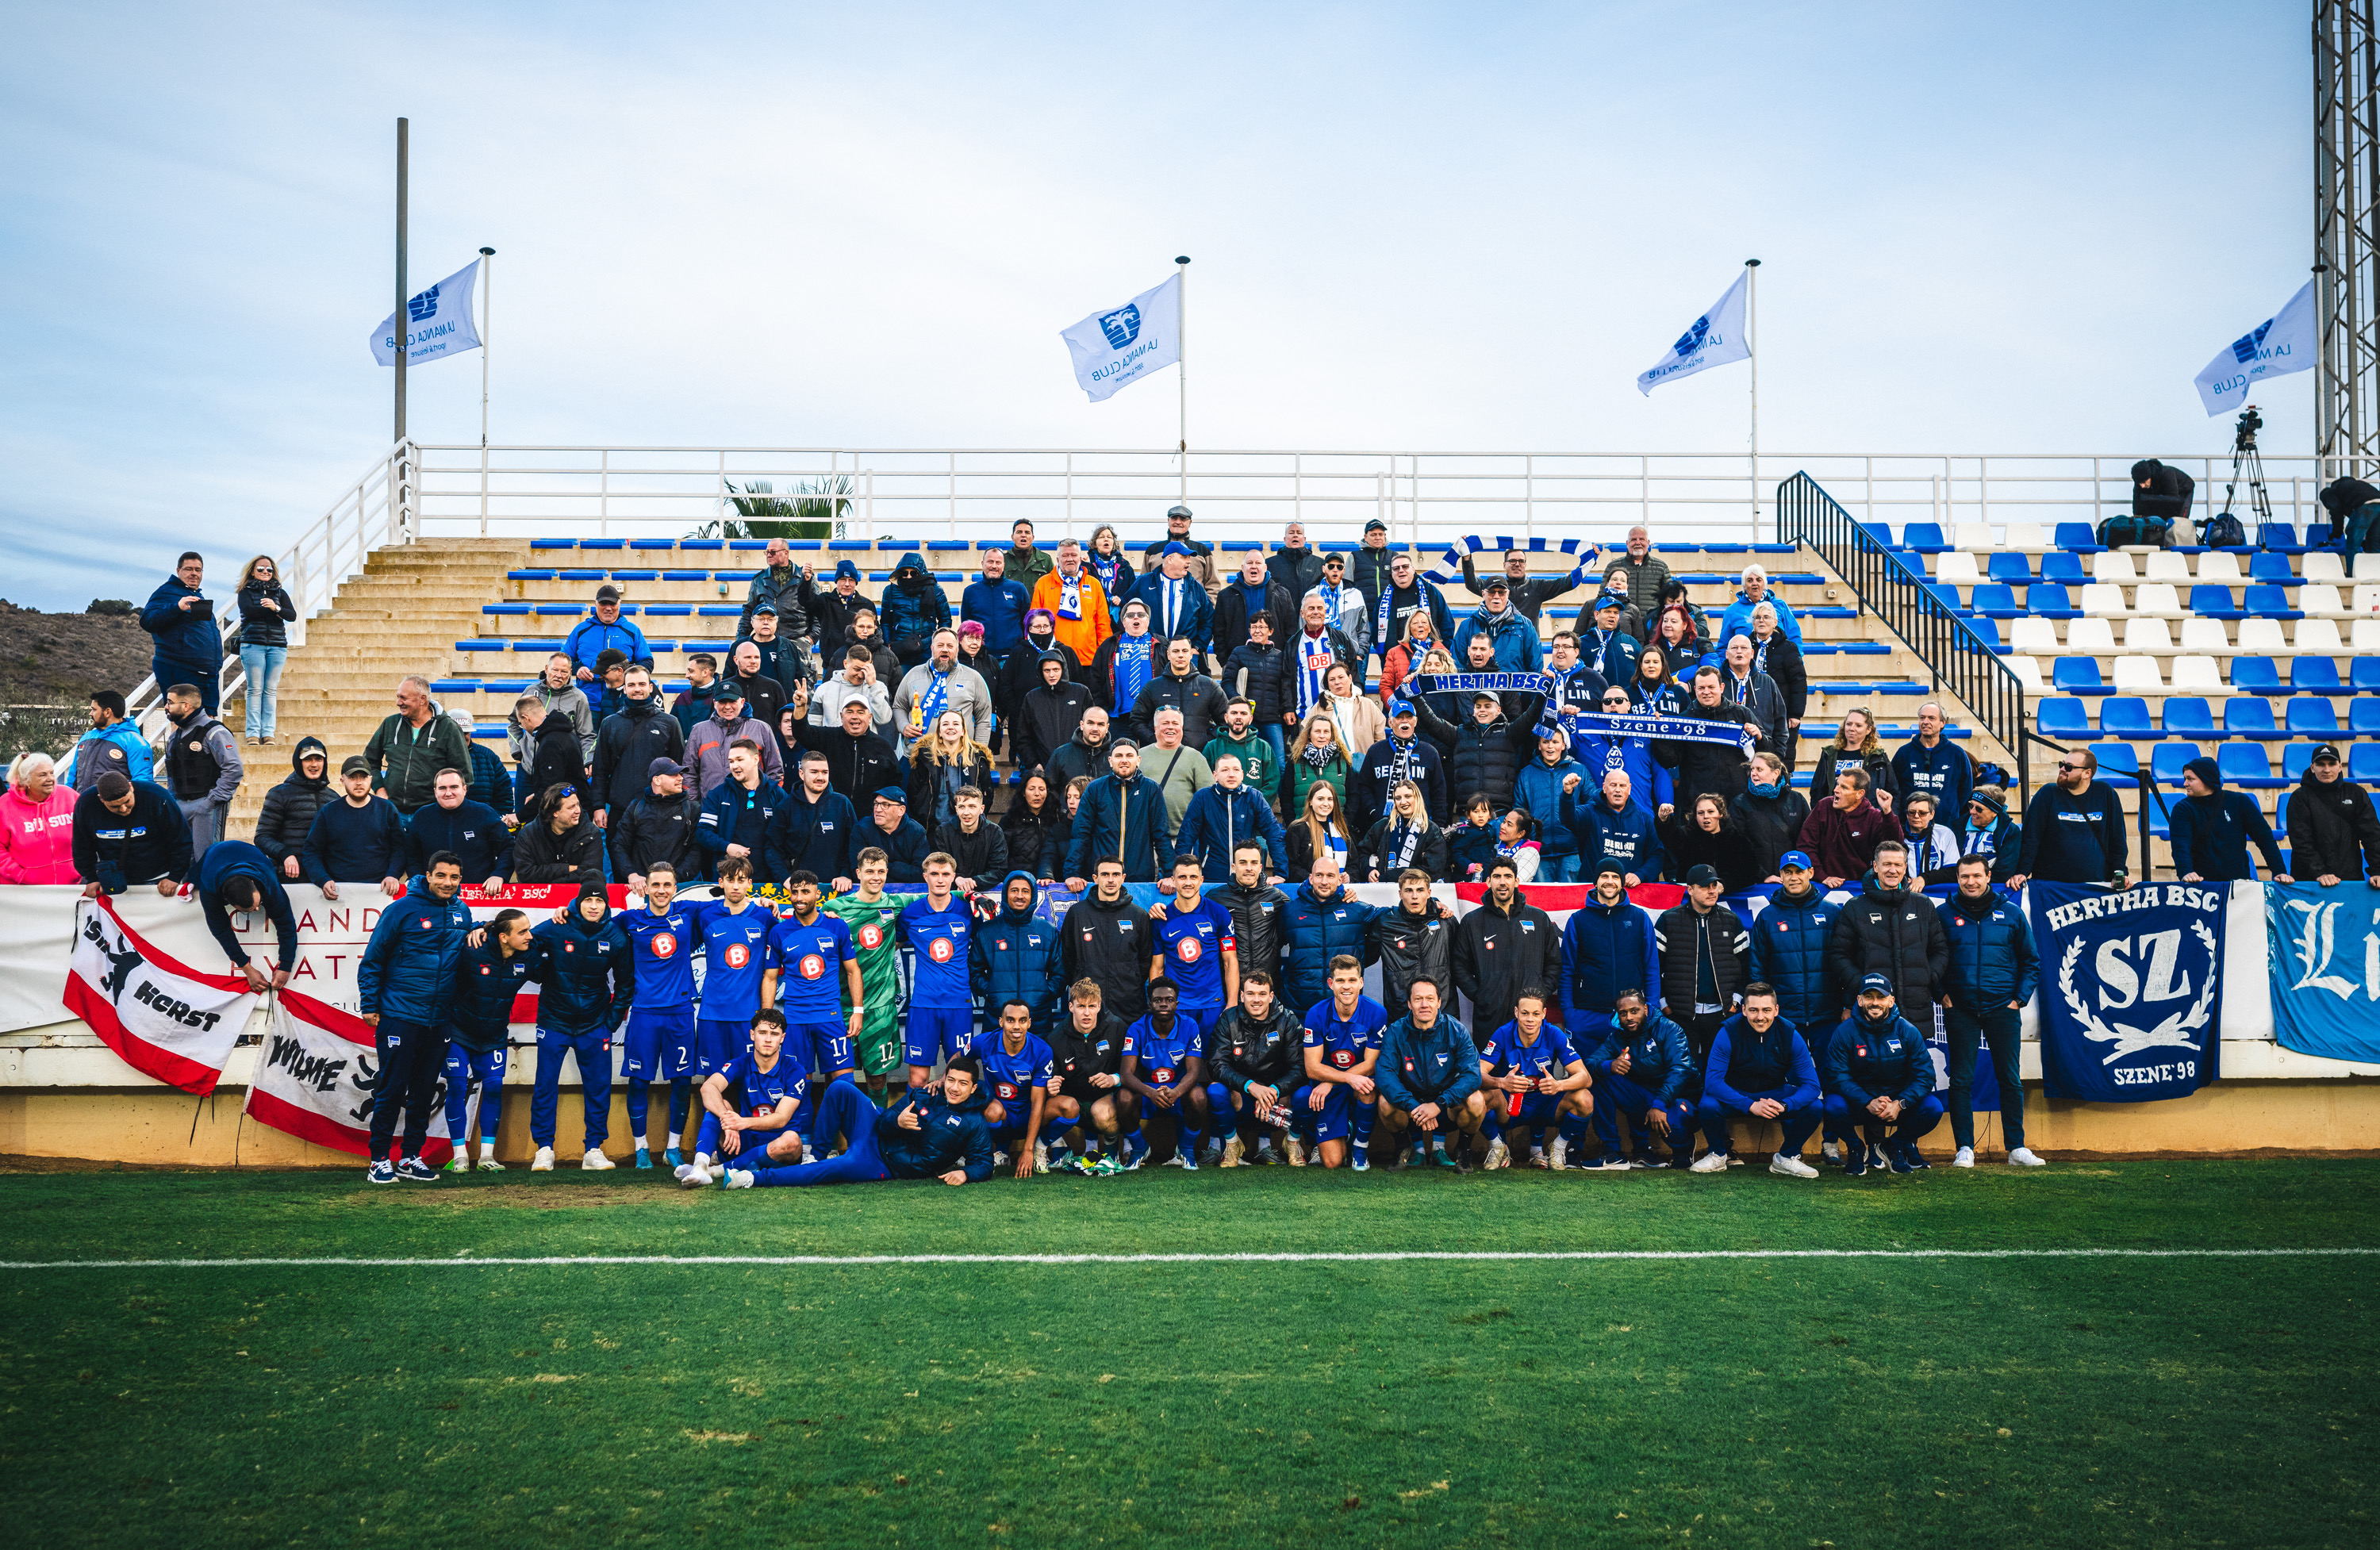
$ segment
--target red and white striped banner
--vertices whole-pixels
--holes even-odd
[[[128,1065],[147,1075],[198,1096],[212,1093],[253,1008],[255,997],[243,975],[208,974],[188,966],[161,951],[125,925],[111,899],[81,900],[62,1001]]]
[[[358,1017],[298,992],[285,989],[274,997],[270,1028],[259,1056],[244,1112],[261,1122],[315,1144],[368,1156],[370,1112],[378,1073],[374,1031]],[[443,1079],[421,1157],[432,1166],[443,1166],[453,1151],[445,1132]]]

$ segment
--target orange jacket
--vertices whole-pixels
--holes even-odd
[[[1029,607],[1050,611],[1053,617],[1056,641],[1073,650],[1078,661],[1088,665],[1103,642],[1113,631],[1108,599],[1097,578],[1086,568],[1080,575],[1082,618],[1070,621],[1058,611],[1064,581],[1055,569],[1036,582]]]

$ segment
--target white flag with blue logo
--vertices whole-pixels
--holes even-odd
[[[1636,379],[1641,392],[1648,396],[1654,387],[1720,365],[1750,358],[1751,351],[1745,330],[1746,297],[1749,270],[1738,278],[1721,298],[1682,333],[1663,358]]]
[[[2210,417],[2235,411],[2246,404],[2251,384],[2265,379],[2313,369],[2317,363],[2317,324],[2313,283],[2309,281],[2275,316],[2225,347],[2194,381]]]
[[[480,345],[474,320],[472,300],[480,260],[474,260],[470,265],[410,298],[407,305],[407,347],[408,366],[474,349]],[[395,366],[396,320],[394,313],[372,333],[371,346],[378,366]]]
[[[1181,360],[1181,283],[1179,273],[1160,285],[1137,296],[1120,308],[1094,313],[1061,333],[1071,353],[1078,381],[1092,402],[1103,401],[1124,385]]]

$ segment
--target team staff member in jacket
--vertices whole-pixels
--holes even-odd
[[[1467,1172],[1471,1145],[1487,1114],[1476,1041],[1460,1022],[1442,1013],[1442,996],[1435,980],[1415,979],[1407,999],[1408,1013],[1386,1027],[1376,1073],[1379,1095],[1379,1119],[1392,1152],[1401,1139],[1410,1136],[1415,1167],[1430,1161]]]
[[[1171,874],[1173,847],[1162,789],[1140,773],[1137,744],[1121,737],[1109,745],[1109,773],[1092,781],[1082,796],[1066,860],[1066,880],[1070,889],[1080,891],[1098,859],[1114,855],[1123,865],[1126,880],[1150,882]]]
[[[1061,968],[1068,984],[1087,978],[1100,988],[1104,1011],[1128,1025],[1145,1011],[1148,964],[1158,938],[1152,919],[1125,889],[1123,864],[1112,856],[1103,856],[1093,866],[1093,890],[1070,908],[1062,920]]]
[[[1486,898],[1454,926],[1452,955],[1454,987],[1468,1009],[1471,1026],[1493,1030],[1512,1020],[1512,1007],[1522,990],[1562,984],[1562,933],[1546,912],[1529,903],[1518,891],[1516,868],[1509,859],[1500,857],[1486,869]]]
[[[1228,1115],[1233,1122],[1220,1167],[1243,1167],[1251,1156],[1258,1166],[1282,1162],[1273,1140],[1290,1123],[1289,1102],[1304,1075],[1303,1021],[1277,998],[1271,974],[1253,969],[1241,975],[1238,1004],[1223,1012],[1208,1039],[1208,1065],[1215,1080],[1209,1085],[1209,1106],[1219,1126]]]
[[[286,986],[297,962],[298,928],[292,908],[269,857],[251,843],[225,840],[210,848],[198,866],[196,892],[208,930],[224,949],[233,967],[244,973],[252,989],[279,989]],[[229,916],[231,912],[264,913],[272,922],[276,938],[278,964],[269,976],[248,953],[232,928]]]
[[[1908,872],[1906,849],[1896,842],[1878,847],[1875,865],[1858,895],[1842,906],[1829,938],[1829,959],[1835,981],[1845,999],[1870,975],[1882,975],[1892,987],[1898,1002],[1913,1009],[1931,1006],[1941,995],[1948,961],[1948,942],[1934,905]]]
[[[631,666],[624,679],[625,708],[603,721],[598,730],[593,775],[597,802],[594,817],[599,828],[608,829],[614,817],[625,814],[630,803],[650,790],[650,771],[658,760],[676,765],[685,753],[685,737],[674,718],[668,715],[656,694],[649,670]]]
[[[2274,882],[2286,885],[2292,881],[2270,826],[2255,801],[2243,793],[2224,791],[2218,766],[2214,758],[2201,757],[2184,764],[2184,800],[2175,805],[2170,815],[2173,866],[2182,882],[2246,880],[2253,876],[2247,851],[2252,842],[2262,855]]]
[[[1662,915],[1655,929],[1656,949],[1659,958],[1663,999],[1668,1014],[1682,1027],[1698,1061],[1706,1056],[1720,1023],[1726,1020],[1748,980],[1749,933],[1730,908],[1719,902],[1720,880],[1714,868],[1703,865],[1690,869],[1685,878],[1687,900]]]
[[[404,897],[384,906],[358,968],[358,1014],[375,1032],[379,1072],[370,1126],[370,1182],[434,1181],[437,1174],[420,1157],[446,1047],[442,1032],[454,999],[457,970],[472,924],[470,914],[457,900],[463,876],[458,858],[442,852],[431,857],[423,877],[415,880]],[[400,1108],[405,1116],[404,1163],[392,1169],[389,1157]]]
[[[1277,878],[1269,879],[1269,853],[1259,842],[1243,838],[1232,850],[1230,878],[1208,895],[1230,914],[1242,975],[1261,970],[1271,978],[1280,1000],[1290,897],[1277,884]]]
[[[2287,824],[2296,872],[2328,889],[2347,878],[2364,877],[2374,888],[2380,888],[2380,821],[2368,793],[2344,776],[2338,747],[2329,744],[2316,747],[2307,772],[2290,799]]]
[[[1351,956],[1366,966],[1378,960],[1378,950],[1370,938],[1370,925],[1383,911],[1378,907],[1359,902],[1342,890],[1343,873],[1336,857],[1326,854],[1317,858],[1305,880],[1291,892],[1285,925],[1288,944],[1284,970],[1291,1007],[1311,1010],[1330,995],[1329,966],[1336,956]]]
[[[537,1062],[531,1106],[532,1171],[553,1170],[559,1079],[565,1054],[575,1056],[582,1085],[586,1169],[603,1170],[614,1166],[601,1150],[608,1134],[613,1039],[632,1003],[634,989],[633,956],[627,936],[611,916],[605,887],[597,880],[583,885],[575,908],[533,930],[542,985],[537,1010]]]
[[[2113,789],[2095,782],[2096,757],[2088,747],[2076,747],[2059,756],[2057,782],[2037,792],[2027,808],[2022,829],[2022,848],[2016,875],[2009,879],[2009,886],[2021,890],[2029,879],[2127,888],[2129,884],[2127,820]]]
[[[336,798],[328,777],[327,750],[319,738],[301,737],[292,754],[292,775],[267,791],[255,831],[254,843],[273,860],[284,878],[293,881],[302,878],[301,854],[316,813]]]
[[[73,812],[72,850],[75,872],[86,880],[84,897],[121,893],[133,885],[153,884],[162,896],[174,895],[192,861],[189,830],[170,793],[149,781],[134,781],[113,770],[101,776],[94,788],[78,799]]]
[[[1824,1080],[1828,1121],[1861,1132],[1846,1149],[1846,1175],[1856,1177],[1866,1171],[1874,1150],[1899,1174],[1926,1166],[1918,1156],[1915,1142],[1939,1123],[1944,1108],[1933,1091],[1935,1076],[1931,1055],[1919,1030],[1900,1013],[1888,981],[1872,975],[1860,984],[1854,1013],[1838,1031],[1831,1045]]]
[[[1813,1044],[1813,1059],[1823,1062],[1825,1039],[1846,1014],[1850,999],[1829,967],[1828,946],[1840,911],[1816,885],[1811,858],[1802,852],[1788,852],[1779,861],[1780,885],[1748,927],[1751,938],[1750,973],[1754,980],[1769,985],[1777,992],[1780,1014],[1799,1030],[1810,1030],[1804,1040]]]
[[[536,981],[537,954],[532,950],[531,924],[524,911],[507,908],[489,922],[477,946],[467,945],[461,955],[446,1023],[441,1031],[449,1042],[444,1060],[447,1124],[453,1155],[444,1171],[459,1174],[469,1170],[469,1095],[474,1086],[480,1090],[478,1169],[504,1171],[493,1156],[501,1114],[511,1019],[516,999]]]
[[[1609,1031],[1587,1057],[1596,1099],[1592,1118],[1599,1145],[1596,1155],[1570,1160],[1570,1167],[1589,1170],[1626,1171],[1633,1163],[1621,1156],[1616,1120],[1625,1113],[1634,1136],[1634,1166],[1651,1168],[1650,1138],[1658,1134],[1670,1152],[1670,1168],[1683,1169],[1692,1163],[1694,1092],[1699,1079],[1683,1031],[1671,1019],[1652,1011],[1645,993],[1631,990],[1618,998]]]
[[[1048,1041],[1051,1053],[1051,1073],[1045,1101],[1046,1130],[1058,1155],[1050,1166],[1053,1172],[1083,1171],[1087,1155],[1066,1152],[1069,1136],[1087,1127],[1087,1147],[1108,1153],[1100,1167],[1103,1172],[1120,1151],[1124,1132],[1138,1129],[1137,1097],[1121,1084],[1121,1059],[1129,1037],[1127,1024],[1102,1011],[1102,994],[1096,983],[1083,978],[1068,987],[1065,1015],[1054,1022]]]
[[[1658,994],[1665,978],[1662,952],[1655,922],[1627,898],[1619,862],[1598,862],[1592,893],[1563,926],[1561,942],[1560,1003],[1566,1027],[1577,1042],[1589,1043],[1611,1027],[1615,1006],[1626,993]]]
[[[1252,840],[1262,848],[1270,876],[1277,878],[1286,873],[1288,836],[1268,803],[1244,781],[1241,759],[1226,754],[1214,770],[1214,782],[1191,796],[1173,846],[1177,852],[1196,855],[1208,876],[1220,876],[1231,870],[1229,859],[1244,841]]]
[[[714,874],[720,861],[731,856],[748,860],[757,874],[771,881],[783,876],[776,849],[783,815],[791,801],[782,788],[760,779],[759,749],[751,741],[739,739],[730,751],[728,760],[730,778],[701,802],[694,840]]]
[[[998,1009],[1014,1000],[1023,1003],[1032,1014],[1031,1034],[1047,1041],[1057,1012],[1057,987],[1061,981],[1061,941],[1063,927],[1039,919],[1036,914],[1038,890],[1030,871],[1008,870],[1000,887],[998,913],[975,929],[969,949],[984,1004],[982,1032],[999,1030]],[[1056,1133],[1045,1126],[1042,1134]]]
[[[1732,1147],[1731,1122],[1738,1120],[1775,1120],[1783,1126],[1782,1144],[1771,1158],[1770,1172],[1803,1179],[1817,1178],[1817,1170],[1800,1158],[1801,1148],[1822,1120],[1822,1095],[1816,1071],[1806,1045],[1792,1023],[1780,1017],[1775,987],[1755,981],[1745,987],[1739,1013],[1720,1025],[1704,1072],[1704,1094],[1696,1113],[1710,1150],[1690,1169],[1698,1173],[1722,1172],[1729,1165]]]
[[[1412,984],[1426,978],[1438,986],[1441,1005],[1450,1005],[1455,989],[1452,964],[1454,924],[1450,912],[1430,895],[1431,875],[1421,868],[1409,867],[1397,874],[1398,903],[1377,914],[1368,929],[1372,948],[1381,969],[1385,1005],[1405,1004]]]
[[[687,793],[686,769],[665,756],[650,760],[646,792],[619,809],[608,832],[613,858],[613,875],[637,892],[643,890],[645,875],[656,865],[664,865],[691,878],[700,874],[697,842],[700,816],[700,805]]]
[[[2002,1131],[2010,1164],[2035,1167],[2041,1160],[2025,1146],[2020,1054],[2022,1009],[2038,988],[2038,961],[2023,911],[2001,898],[1991,887],[1989,858],[1965,857],[1959,866],[1957,891],[1939,914],[1949,949],[1943,987],[1949,1046],[1949,1104],[1957,1151],[1953,1166],[1973,1166],[1973,1078],[1979,1046],[1988,1046],[1999,1086]]]

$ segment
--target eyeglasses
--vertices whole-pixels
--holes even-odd
[[[2073,763],[2060,762],[2058,767],[2059,772],[2075,772],[2084,770],[2087,767],[2081,763]]]

